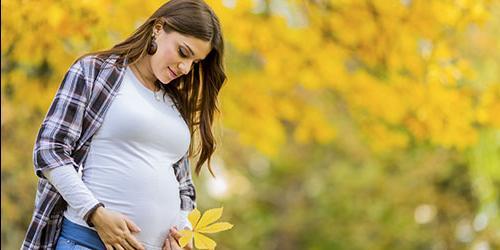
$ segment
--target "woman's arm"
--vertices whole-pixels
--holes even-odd
[[[89,224],[88,219],[89,213],[99,202],[85,184],[73,167],[69,165],[65,165],[65,166],[49,169],[42,170],[43,174],[62,196],[67,203],[73,208],[75,209],[80,217]]]
[[[33,156],[34,157],[35,173],[41,178],[46,178],[58,191],[71,206],[77,209],[78,213],[82,218],[86,219],[89,211],[99,203],[81,179],[75,169],[76,164],[72,155],[82,131],[85,110],[91,95],[91,87],[92,82],[87,80],[88,76],[95,74],[94,69],[98,61],[91,57],[85,57],[73,63],[66,73],[47,113],[36,138]]]
[[[41,178],[46,178],[43,174],[42,169],[54,168],[69,165],[75,167],[76,164],[72,156],[73,151],[82,131],[82,126],[85,108],[90,97],[90,83],[86,80],[86,76],[95,72],[90,72],[91,66],[86,71],[83,65],[92,66],[92,60],[87,60],[84,58],[74,63],[70,68],[66,74],[43,121],[35,142],[33,157],[36,175]]]

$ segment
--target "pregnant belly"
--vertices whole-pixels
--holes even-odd
[[[119,212],[131,219],[142,231],[134,235],[149,248],[161,248],[170,228],[179,223],[180,208],[179,185],[176,179],[172,168],[167,167],[156,169],[149,167],[136,167],[129,169],[124,168],[120,170],[100,166],[97,168],[87,168],[84,179],[87,184],[98,200],[104,203],[108,209]]]

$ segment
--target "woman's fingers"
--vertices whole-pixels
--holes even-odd
[[[162,250],[192,250],[192,244],[190,243],[183,248],[180,247],[179,240],[182,236],[177,230],[176,228],[171,228],[168,236],[165,240],[164,246],[163,246]]]
[[[176,244],[175,245],[172,250],[178,249],[176,248],[177,246],[179,250],[180,248],[181,250],[179,241],[182,236],[179,231],[178,232],[176,227],[172,227],[169,232],[169,237],[166,239],[170,239],[170,240],[172,243],[172,245]],[[192,248],[192,245],[193,244],[189,243],[182,249],[189,250],[193,249]]]
[[[131,245],[127,240],[123,239],[120,243],[122,247],[123,246],[126,250],[135,250],[136,248]]]
[[[179,245],[177,241],[172,237],[174,236],[169,235],[165,240],[163,245],[162,250],[182,250],[182,249]]]
[[[105,244],[106,250],[113,250],[113,247],[111,245],[107,244]]]
[[[176,231],[178,230],[174,227],[170,229],[170,235],[172,235],[177,242],[182,236],[178,231]]]
[[[129,245],[134,249],[144,250],[145,248],[136,238],[132,233],[133,232],[139,232],[141,231],[139,227],[131,220],[128,218],[124,216],[124,220],[126,225],[126,230],[125,228],[126,234],[125,239],[123,239],[124,243]],[[121,245],[125,246],[124,244]]]
[[[115,250],[124,250],[124,248],[119,244],[114,244],[113,246]]]
[[[169,237],[167,237],[164,242],[164,244],[162,250],[172,250],[172,248],[170,242]]]
[[[126,239],[125,239],[127,243],[129,243],[134,249],[145,250],[145,247],[130,233],[128,233]]]
[[[133,221],[126,217],[125,216],[125,221],[130,231],[135,232],[140,232],[141,230]]]
[[[182,249],[179,244],[177,240],[171,235],[168,235],[170,236],[166,239],[168,239],[170,243],[171,250],[182,250]]]

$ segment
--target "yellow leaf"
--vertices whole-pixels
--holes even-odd
[[[216,242],[209,238],[199,233],[195,232],[194,233],[194,243],[196,248],[201,249],[214,249],[216,245]]]
[[[232,228],[233,226],[233,225],[227,222],[218,222],[203,228],[198,229],[197,231],[201,233],[215,233],[227,230]]]
[[[199,210],[197,208],[193,208],[195,209],[193,210],[189,213],[188,218],[190,222],[193,227],[196,227],[197,223],[200,218],[201,214]]]
[[[206,211],[201,218],[196,226],[196,230],[198,230],[203,229],[203,228],[211,223],[215,222],[217,220],[221,217],[223,211],[223,207],[219,208],[217,208],[211,209]]]
[[[193,238],[194,234],[191,230],[181,230],[178,232],[182,235],[180,239],[179,240],[180,245],[182,248],[186,246],[191,240]]]

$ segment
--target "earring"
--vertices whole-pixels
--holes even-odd
[[[152,36],[152,40],[147,49],[147,53],[150,55],[156,54],[155,53],[157,50],[157,43],[155,41],[156,38],[153,33]]]

